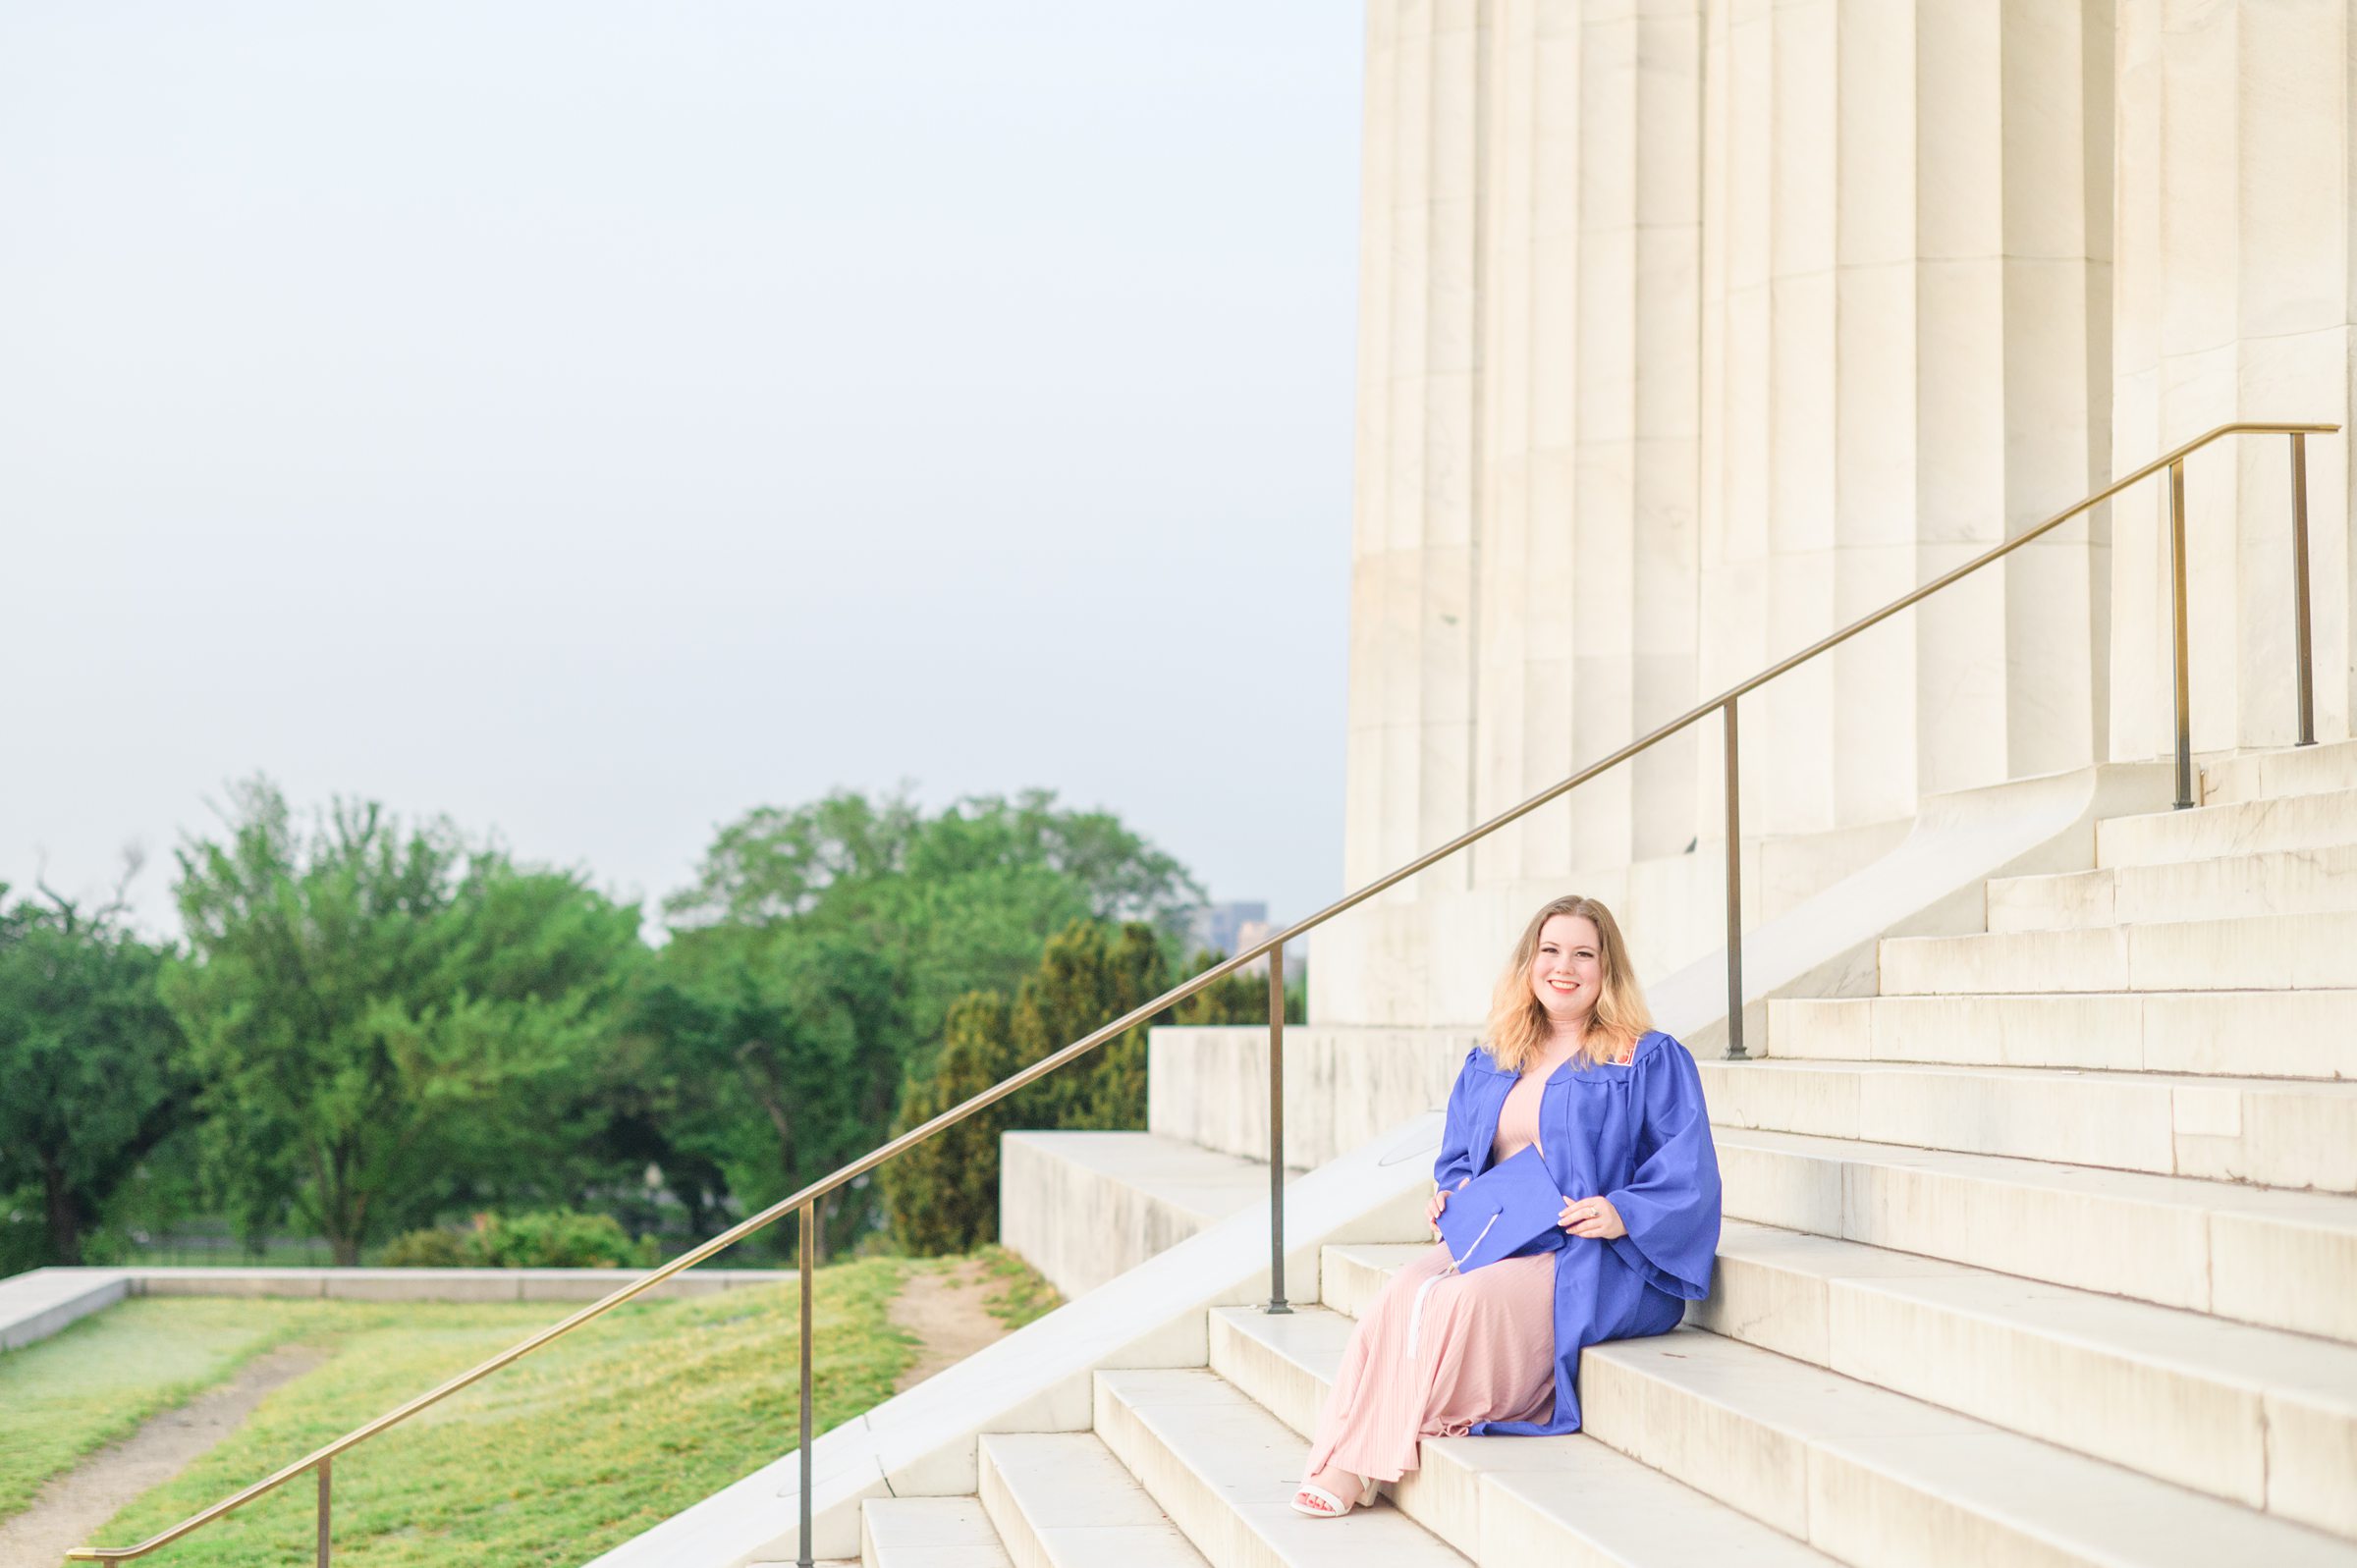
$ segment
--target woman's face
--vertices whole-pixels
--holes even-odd
[[[1560,914],[1549,917],[1542,927],[1528,977],[1532,993],[1553,1020],[1562,1024],[1577,1023],[1591,1012],[1601,992],[1602,966],[1600,936],[1594,922],[1584,916]]]

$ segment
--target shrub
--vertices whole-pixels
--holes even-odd
[[[654,1238],[633,1241],[612,1216],[554,1210],[510,1217],[478,1216],[472,1229],[462,1233],[430,1228],[408,1232],[388,1244],[378,1260],[379,1267],[470,1268],[645,1268],[656,1262]]]
[[[464,1237],[449,1231],[435,1228],[409,1231],[387,1244],[376,1261],[379,1268],[454,1268],[467,1266]]]
[[[466,1240],[470,1264],[495,1268],[633,1268],[653,1263],[653,1242],[634,1242],[612,1216],[559,1210],[482,1218]]]

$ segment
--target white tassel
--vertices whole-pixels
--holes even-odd
[[[1419,1287],[1412,1303],[1405,1348],[1405,1358],[1412,1363],[1419,1335],[1421,1319],[1428,1294],[1443,1279],[1459,1271],[1456,1258],[1453,1254],[1448,1267],[1443,1272],[1425,1280]],[[1496,1224],[1502,1214],[1494,1214],[1467,1248],[1467,1257],[1476,1251],[1490,1229]]]

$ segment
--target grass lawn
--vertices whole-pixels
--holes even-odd
[[[23,1510],[48,1478],[71,1468],[84,1455],[135,1431],[145,1419],[226,1379],[248,1360],[275,1345],[317,1332],[320,1303],[141,1298],[121,1303],[33,1345],[0,1354],[0,1518]]]
[[[335,1560],[360,1568],[402,1565],[579,1564],[795,1446],[798,1295],[786,1285],[623,1308],[371,1440],[334,1465]],[[333,1358],[266,1398],[243,1427],[181,1477],[139,1498],[94,1537],[103,1545],[133,1544],[566,1314],[565,1304],[480,1306],[147,1300],[127,1303],[44,1344],[0,1360],[0,1460],[43,1452],[43,1476],[268,1345],[299,1338],[329,1344]],[[912,1348],[885,1314],[910,1263],[873,1258],[821,1270],[815,1287],[814,1415],[820,1432],[887,1398]],[[307,1475],[146,1559],[165,1568],[270,1568],[309,1556],[315,1488]],[[44,1373],[54,1386],[47,1420],[18,1397]],[[178,1384],[159,1393],[145,1387],[167,1364]],[[120,1376],[91,1377],[95,1352]],[[9,1485],[30,1465],[5,1463]],[[101,1336],[128,1335],[115,1355]]]
[[[1062,1297],[1020,1257],[996,1244],[983,1246],[973,1256],[980,1260],[985,1275],[995,1286],[985,1302],[986,1310],[1010,1330],[1018,1328],[1064,1304]]]

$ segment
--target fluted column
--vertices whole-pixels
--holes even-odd
[[[1346,861],[1353,882],[1377,875],[2079,498],[2111,472],[2113,367],[2133,361],[2124,285],[2120,350],[2112,348],[2113,0],[1369,0]],[[2150,615],[2110,624],[2142,580],[2098,514],[1768,689],[1747,709],[1745,830],[1758,838],[1822,836],[1746,894],[1781,908],[1873,846],[1927,794],[2079,765],[2105,753],[2110,701],[2133,705],[2105,660],[2149,638]],[[1660,961],[1683,961],[1717,934],[1715,855],[1677,859],[1690,840],[1718,837],[1722,762],[1715,723],[1402,889],[1317,949],[1312,1016],[1373,1022],[1467,1018],[1529,897],[1568,881],[1637,901]],[[2151,163],[2191,159],[2165,116],[2121,101],[2117,126],[2152,126]],[[2151,297],[2211,299],[2218,269],[2207,260]],[[2345,597],[2351,565],[2321,526],[2317,573]],[[2152,387],[2175,385],[2158,337],[2177,303],[2152,304]],[[2320,658],[2347,687],[2347,636],[2320,622]],[[2121,196],[2122,223],[2162,226],[2158,175],[2148,197]],[[2268,362],[2249,305],[2233,365]],[[2340,468],[2319,469],[2320,515],[2347,502]]]
[[[1578,494],[1582,571],[1578,612],[1592,631],[1575,664],[1574,746],[1583,760],[1608,752],[1691,704],[1695,696],[1696,508],[1700,45],[1699,4],[1665,0],[1646,6],[1592,7],[1583,27]],[[1612,814],[1574,847],[1582,866],[1610,866],[1678,850],[1696,834],[1692,734],[1656,749],[1613,776]]]
[[[1480,250],[1481,89],[1485,6],[1466,0],[1410,5],[1379,0],[1369,7],[1354,519],[1352,638],[1345,862],[1350,882],[1364,881],[1463,830],[1472,810],[1479,371],[1477,270]],[[1470,872],[1460,861],[1429,874],[1440,885],[1462,884]]]
[[[1479,810],[1498,810],[1606,754],[1691,702],[1694,684],[1699,21],[1697,4],[1601,5],[1505,0],[1490,34],[1492,147],[1486,192],[1483,432]],[[1695,831],[1690,738],[1595,780],[1482,854],[1478,874],[1484,884],[1617,870],[1635,857],[1682,848]]]
[[[1573,531],[1577,293],[1580,271],[1577,178],[1580,44],[1576,6],[1502,0],[1491,35],[1489,117],[1494,150],[1485,204],[1491,228],[1482,282],[1488,293],[1482,480],[1480,730],[1476,813],[1492,815],[1567,775],[1575,767],[1572,731],[1576,562]],[[1476,880],[1485,886],[1569,873],[1571,812],[1590,808],[1586,789],[1572,806],[1552,805],[1476,848]]]
[[[2108,466],[2103,321],[2109,300],[2109,34],[2105,7],[2035,1],[1715,0],[1710,17],[1705,241],[1702,649],[1706,688],[1729,683],[1966,559],[2092,488]],[[1767,834],[1809,832],[1907,815],[1920,795],[2090,761],[2100,726],[2100,540],[2079,523],[2065,540],[2041,546],[1761,692],[1746,746],[1750,822]]]
[[[2351,85],[2353,26],[2350,0],[2120,0],[2116,125],[2120,178],[2114,439],[2121,465],[2138,464],[2217,424],[2244,418],[2349,421],[2352,341]],[[2197,750],[2287,743],[2295,738],[2287,440],[2244,441],[2198,455],[2186,464],[2193,741]],[[2111,755],[2124,759],[2159,757],[2173,749],[2165,490],[2157,486],[2114,504],[2112,575]],[[2350,493],[2345,435],[2308,441],[2318,732],[2325,739],[2349,735],[2352,699]]]

